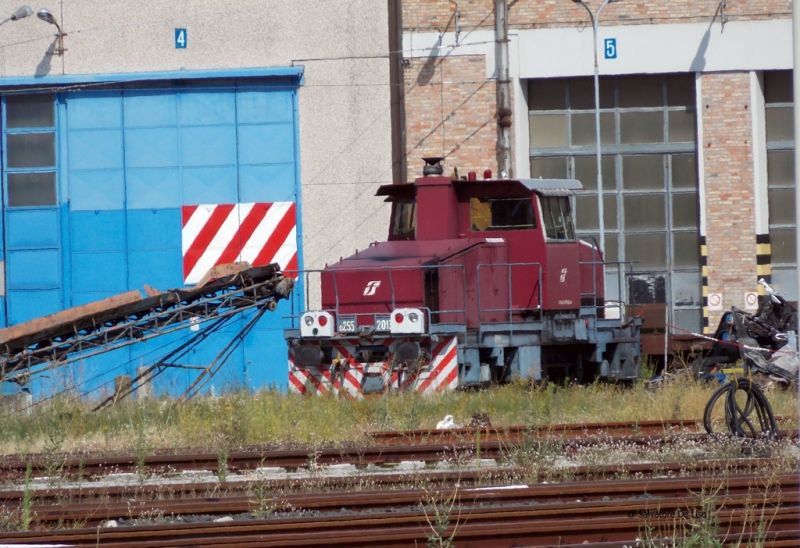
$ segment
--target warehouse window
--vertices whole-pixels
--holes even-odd
[[[764,72],[764,84],[767,154],[769,226],[772,260],[773,265],[794,267],[796,260],[795,254],[794,168],[793,101],[792,70]]]
[[[39,94],[35,95],[9,95],[5,97],[5,120],[6,156],[7,198],[9,207],[46,206],[56,204],[56,153],[54,96],[50,94]]]
[[[640,302],[665,302],[671,290],[674,321],[687,328],[700,329],[701,315],[698,184],[696,160],[695,81],[693,74],[639,75],[600,78],[600,140],[603,154],[602,162],[605,256],[607,261],[634,261],[634,269],[650,279],[634,297]],[[599,238],[594,82],[590,77],[533,80],[529,82],[529,124],[531,177],[536,178],[577,178],[585,188],[575,199],[577,237],[587,240]]]

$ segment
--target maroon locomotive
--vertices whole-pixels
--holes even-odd
[[[300,314],[298,326],[285,332],[289,348],[289,386],[303,394],[343,392],[356,396],[396,389],[426,392],[520,379],[537,380],[547,377],[633,379],[639,374],[639,319],[624,319],[624,312],[605,318],[604,265],[598,248],[576,237],[572,209],[572,195],[583,188],[578,180],[524,179],[460,180],[443,176],[437,161],[430,161],[425,176],[412,183],[381,186],[377,193],[393,205],[388,241],[377,243],[315,273],[321,289],[321,308]]]

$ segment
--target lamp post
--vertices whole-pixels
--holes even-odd
[[[57,45],[54,49],[54,53],[61,56],[64,52],[63,43],[63,38],[65,35],[57,21],[50,11],[42,7],[37,13],[37,17],[47,23],[56,26],[58,32],[57,37]]]
[[[0,21],[0,25],[1,25],[9,21],[15,21],[29,16],[33,14],[33,10],[29,6],[25,5],[18,9],[8,17]]]
[[[596,142],[597,176],[598,206],[599,224],[599,245],[601,252],[605,253],[604,222],[604,214],[601,151],[600,122],[599,89],[599,78],[597,44],[597,31],[600,15],[604,8],[610,3],[617,2],[621,0],[605,0],[598,10],[595,16],[587,4],[582,0],[572,0],[573,2],[581,4],[586,10],[589,15],[592,24],[594,51],[594,84],[595,106]]]

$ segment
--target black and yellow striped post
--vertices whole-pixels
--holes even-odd
[[[700,245],[701,255],[700,259],[702,278],[702,307],[703,321],[702,326],[704,334],[709,334],[709,328],[708,292],[708,267],[707,252],[706,237],[702,234],[700,237]]]
[[[756,282],[763,278],[767,283],[771,284],[771,247],[769,233],[765,234],[756,234],[757,254],[757,277]],[[758,295],[762,296],[766,295],[764,288],[759,284],[757,287]]]

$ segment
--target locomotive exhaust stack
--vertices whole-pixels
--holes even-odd
[[[302,313],[285,335],[289,345],[289,387],[302,394],[343,393],[355,397],[392,390],[413,390],[425,393],[520,379],[564,378],[629,380],[638,377],[641,318],[605,318],[604,261],[597,248],[576,238],[572,208],[573,194],[583,189],[577,180],[527,179],[476,180],[472,173],[466,181],[444,176],[440,158],[425,158],[424,175],[413,183],[380,186],[377,194],[393,205],[388,238],[319,271],[301,273],[308,283],[309,276],[318,276],[321,292],[321,308]]]

